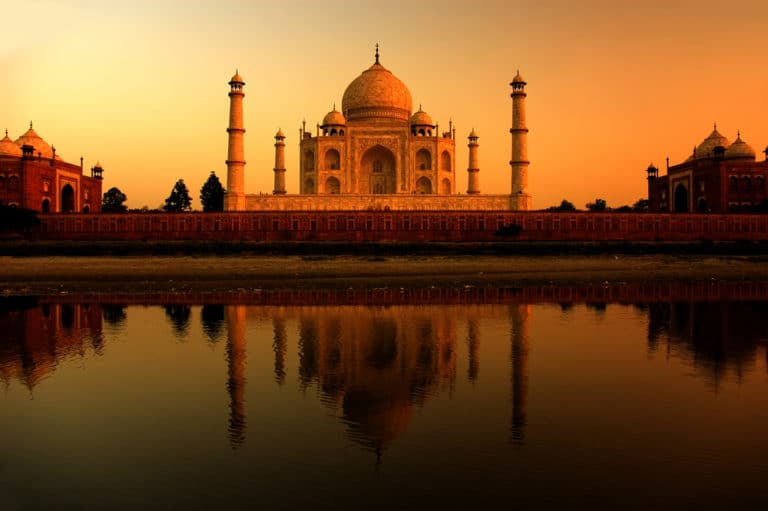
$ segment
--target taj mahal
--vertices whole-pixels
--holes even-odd
[[[510,178],[510,194],[482,194],[478,135],[474,129],[467,136],[469,153],[465,180],[459,177],[461,164],[455,160],[456,130],[451,122],[444,132],[421,107],[414,112],[411,94],[406,85],[381,63],[377,44],[374,62],[349,84],[343,94],[340,112],[335,106],[315,128],[314,133],[303,122],[299,132],[299,193],[289,193],[286,189],[285,134],[279,129],[275,136],[274,188],[271,195],[245,193],[245,178],[243,101],[245,82],[238,72],[230,79],[230,104],[225,211],[418,210],[519,211],[531,209],[531,197],[527,190],[527,131],[525,116],[526,83],[519,71],[511,83],[512,111]]]

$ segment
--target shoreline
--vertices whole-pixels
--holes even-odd
[[[73,292],[175,292],[218,293],[230,290],[297,288],[322,289],[392,287],[524,287],[550,285],[592,285],[604,283],[701,282],[707,281],[758,282],[768,283],[768,262],[764,256],[623,255],[511,256],[463,255],[355,256],[250,256],[98,256],[0,257],[0,292],[4,295],[43,295]]]

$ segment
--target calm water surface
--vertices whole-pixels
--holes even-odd
[[[553,288],[525,293],[491,290],[463,295],[460,291],[278,292],[238,295],[210,304],[211,297],[116,296],[4,299],[0,308],[0,509],[408,509],[517,507],[521,509],[589,507],[603,509],[755,509],[768,504],[768,290],[751,288],[744,293],[659,286],[620,293]]]

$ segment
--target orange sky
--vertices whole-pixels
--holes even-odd
[[[545,208],[567,198],[579,207],[599,196],[611,206],[629,205],[645,195],[644,169],[651,160],[661,167],[667,155],[677,164],[717,125],[731,141],[738,129],[759,154],[768,144],[768,72],[764,69],[768,42],[768,1],[748,0],[733,5],[707,0],[648,0],[641,2],[538,0],[419,1],[233,1],[223,4],[208,0],[139,0],[118,4],[93,0],[26,1],[3,6],[5,24],[0,41],[0,124],[15,140],[33,119],[35,128],[66,161],[77,162],[84,155],[87,169],[99,159],[105,170],[104,190],[115,185],[127,194],[129,207],[160,206],[178,178],[185,180],[198,210],[200,188],[212,169],[225,183],[229,79],[237,67],[245,80],[246,193],[272,192],[275,131],[285,131],[288,192],[298,192],[298,129],[304,117],[312,127],[340,100],[347,85],[373,62],[373,44],[381,43],[381,62],[410,88],[415,108],[420,104],[445,129],[451,117],[457,127],[457,191],[466,191],[467,133],[474,127],[480,136],[481,191],[508,194],[511,108],[509,82],[518,68],[528,81],[529,185],[535,208]]]

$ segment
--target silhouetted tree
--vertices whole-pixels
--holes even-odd
[[[103,194],[102,203],[102,213],[119,213],[126,212],[127,208],[124,204],[128,197],[117,187],[113,187]]]
[[[576,208],[574,204],[567,200],[563,199],[559,206],[553,206],[549,208],[548,207],[548,211],[563,212],[575,212]]]
[[[0,232],[9,232],[13,231],[20,232],[32,227],[39,226],[40,222],[36,211],[24,208],[12,206],[8,206],[0,204]]]
[[[587,209],[592,212],[603,212],[607,210],[607,204],[605,200],[600,198],[598,198],[593,202],[585,204]]]
[[[223,211],[224,207],[224,189],[219,179],[213,170],[201,189],[200,194],[200,200],[204,212],[214,211],[212,212]]]
[[[522,230],[522,225],[511,223],[507,225],[502,225],[494,234],[495,236],[504,237],[512,237],[516,238]]]
[[[188,211],[191,210],[190,203],[191,205],[191,199],[183,179],[179,179],[174,186],[169,197],[165,201],[163,208],[165,211],[172,212]]]
[[[649,208],[649,200],[647,199],[642,198],[637,201],[637,202],[633,204],[632,209],[633,211],[638,212],[647,212]]]
[[[634,210],[628,205],[623,205],[619,207],[612,209],[613,212],[624,213],[631,212]]]

